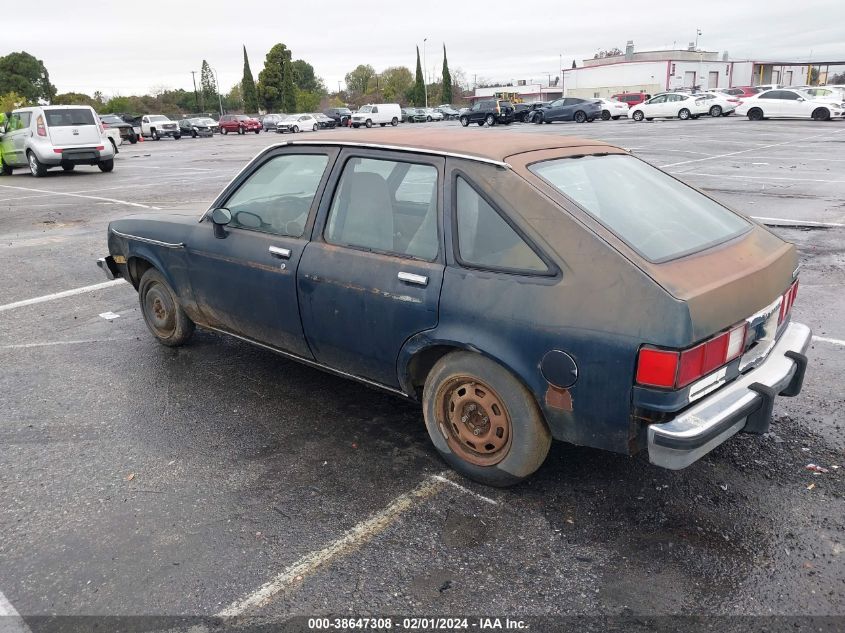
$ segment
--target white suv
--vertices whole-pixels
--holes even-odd
[[[98,116],[90,106],[38,106],[13,110],[4,128],[0,128],[0,168],[4,174],[11,174],[14,169],[28,166],[33,176],[42,177],[50,167],[60,167],[66,171],[71,171],[78,165],[97,165],[102,172],[112,172],[114,165],[115,149],[107,136]]]

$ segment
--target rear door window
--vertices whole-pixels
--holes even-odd
[[[661,262],[705,249],[738,236],[750,229],[751,225],[748,221],[690,187],[642,161],[627,155],[611,155],[559,159],[540,162],[530,166],[530,171],[545,180],[591,215],[649,261]]]
[[[74,126],[95,125],[94,115],[92,110],[87,108],[66,108],[61,109],[44,109],[48,127],[67,127]]]

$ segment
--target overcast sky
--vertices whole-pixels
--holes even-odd
[[[234,1],[172,2],[149,0],[132,3],[96,0],[45,0],[0,13],[0,55],[22,49],[43,60],[59,92],[102,92],[109,96],[145,93],[155,86],[192,89],[191,70],[198,71],[204,58],[217,70],[224,92],[240,80],[242,73],[242,44],[246,45],[255,78],[270,47],[281,41],[298,57],[310,62],[330,90],[336,90],[346,73],[360,63],[369,63],[379,72],[388,66],[405,65],[414,70],[416,44],[422,52],[424,37],[428,72],[439,77],[445,41],[451,70],[461,69],[468,79],[546,81],[557,73],[561,56],[565,68],[603,48],[625,48],[626,40],[634,40],[636,50],[685,48],[701,28],[699,43],[704,50],[729,51],[732,59],[795,61],[845,59],[841,0],[769,0],[765,3],[736,0],[711,0],[701,3],[644,0],[580,5],[564,2],[519,0],[391,2],[376,0],[353,2],[246,2]]]

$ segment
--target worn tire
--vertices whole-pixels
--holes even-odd
[[[551,435],[533,396],[524,385],[502,366],[479,354],[461,351],[448,354],[436,363],[427,377],[423,394],[423,406],[425,423],[434,446],[449,465],[466,477],[487,485],[502,487],[515,484],[527,478],[541,466],[547,456],[551,443]],[[505,415],[511,420],[507,444],[496,457],[499,461],[484,466],[468,461],[452,448],[447,437],[449,427],[445,425],[445,407],[441,410],[440,404],[444,404],[443,395],[455,381],[466,379],[487,385],[506,409]]]
[[[747,118],[751,121],[760,121],[764,119],[763,111],[759,108],[753,108],[747,112]]]
[[[31,151],[27,152],[27,157],[30,170],[33,177],[42,177],[46,174],[47,170],[46,166],[40,162],[36,155]]]
[[[156,268],[150,268],[142,275],[138,288],[141,312],[148,327],[155,338],[164,345],[173,347],[182,345],[190,338],[195,329],[195,324],[187,315],[182,308],[175,293],[161,273]]]
[[[113,158],[108,160],[101,161],[97,164],[101,172],[108,173],[113,171],[114,167],[114,162]]]
[[[460,120],[460,124],[464,127],[468,127],[469,123],[468,117],[465,116],[461,116],[459,120]]]

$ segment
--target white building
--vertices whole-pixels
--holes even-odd
[[[486,98],[493,97],[497,95],[505,96],[515,101],[528,103],[538,101],[549,101],[560,98],[562,95],[561,87],[553,85],[549,86],[538,83],[530,83],[522,80],[517,82],[517,85],[505,85],[479,88],[475,88],[474,95],[469,99],[474,100],[481,98]]]
[[[728,59],[727,52],[720,57],[718,52],[695,50],[694,44],[685,50],[669,50],[634,52],[633,42],[628,42],[625,54],[612,57],[584,60],[582,67],[563,70],[563,90],[565,95],[586,98],[603,98],[626,92],[643,92],[651,94],[685,87],[689,88],[714,89],[775,83],[786,85],[804,84],[808,82],[809,65],[805,63],[783,62],[764,62],[748,60],[734,61]]]

